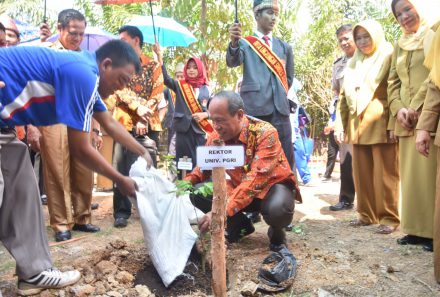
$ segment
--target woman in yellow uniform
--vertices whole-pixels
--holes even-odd
[[[390,118],[387,97],[387,80],[390,68],[393,49],[390,43],[386,42],[383,30],[380,24],[373,20],[366,20],[355,26],[353,32],[355,43],[357,48],[353,58],[348,61],[343,88],[338,106],[338,112],[335,133],[336,141],[341,142],[345,136],[345,141],[353,145],[353,175],[357,197],[357,206],[358,218],[349,224],[353,226],[363,226],[373,224],[380,224],[376,233],[387,234],[391,233],[399,226],[398,205],[399,190],[398,147],[388,128]]]
[[[416,146],[418,151],[426,157],[437,154],[437,157],[440,161],[440,127],[439,123],[440,119],[440,30],[437,30],[433,41],[425,60],[425,64],[431,71],[429,77],[428,90],[422,112],[417,125],[417,131]],[[440,162],[437,162],[437,172],[436,193],[434,215],[433,239],[434,243],[434,268],[436,281],[440,283]],[[436,147],[434,150],[431,144],[433,133],[435,133],[435,139],[434,143]]]
[[[394,50],[388,84],[388,98],[391,114],[396,119],[394,129],[399,141],[399,154],[402,197],[401,208],[401,226],[403,233],[408,234],[396,240],[401,245],[414,244],[423,244],[425,250],[432,251],[432,239],[435,193],[435,175],[437,163],[437,154],[430,154],[429,158],[425,158],[417,152],[415,145],[415,128],[417,121],[417,112],[421,111],[425,100],[427,89],[427,79],[430,71],[423,64],[425,56],[435,33],[431,27],[431,23],[425,9],[428,8],[429,2],[421,0],[393,0],[391,5],[392,11],[400,26],[403,34],[396,45]]]

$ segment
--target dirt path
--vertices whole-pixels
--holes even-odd
[[[348,221],[356,217],[355,211],[332,212],[328,211],[328,206],[336,202],[339,188],[338,179],[330,183],[320,184],[315,187],[301,187],[305,203],[296,206],[295,220],[295,229],[288,233],[289,248],[298,259],[298,273],[291,289],[276,296],[318,296],[322,297],[337,296],[440,296],[440,287],[435,281],[433,275],[432,253],[424,252],[420,247],[396,245],[396,239],[402,235],[399,231],[391,235],[379,235],[374,233],[375,226],[353,228],[348,226]],[[183,279],[172,290],[164,290],[146,255],[139,219],[134,216],[126,229],[117,229],[112,226],[112,198],[106,193],[94,196],[94,200],[100,204],[100,208],[94,212],[94,222],[100,226],[103,231],[85,237],[71,243],[51,247],[55,265],[63,269],[76,268],[82,271],[83,277],[79,284],[61,291],[46,291],[40,296],[151,296],[155,293],[159,296],[209,296],[209,284],[206,278],[195,271],[189,272],[197,275],[196,280]],[[260,263],[268,254],[267,226],[263,223],[257,223],[256,232],[239,242],[228,247],[228,268],[230,287],[230,296],[236,297],[248,281],[257,281],[257,273]],[[0,289],[4,296],[15,296],[14,261],[1,245],[0,250]],[[48,239],[53,241],[53,234],[48,226]],[[73,232],[74,238],[82,237],[83,233]],[[134,288],[140,282],[148,285]]]

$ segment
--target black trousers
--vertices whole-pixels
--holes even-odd
[[[339,200],[341,202],[352,204],[354,202],[355,194],[355,189],[352,172],[352,157],[350,151],[347,150],[345,159],[341,162],[340,167],[341,174],[340,178],[341,182]]]
[[[147,135],[149,138],[155,141],[157,148],[159,148],[159,140],[160,132],[158,131],[154,131],[150,129],[152,128],[149,128]]]
[[[271,123],[276,129],[284,152],[287,159],[292,170],[292,172],[295,167],[295,163],[292,142],[292,130],[290,121],[289,116],[281,115],[276,109],[271,115],[263,116],[254,116],[257,118],[264,121]]]
[[[197,160],[196,157],[196,150],[198,146],[202,146],[206,143],[205,135],[196,133],[191,127],[187,132],[176,132],[176,165],[179,161],[179,159],[185,156],[191,158],[192,164],[193,164],[193,168],[196,167]],[[182,174],[180,170],[177,178],[182,179]]]
[[[328,149],[327,154],[327,161],[326,170],[324,176],[326,178],[330,178],[335,166],[336,159],[339,149],[339,147],[335,140],[334,135],[334,131],[331,131],[329,135]]]
[[[126,176],[129,176],[129,171],[134,162],[138,159],[138,155],[133,153],[116,141],[114,144],[113,157],[113,166],[117,171]],[[114,218],[123,218],[127,219],[130,217],[131,213],[132,204],[128,197],[122,194],[117,187],[113,183],[113,198]],[[142,145],[147,148],[149,148],[145,142],[148,139],[142,136],[138,136],[134,138]],[[156,154],[149,150],[152,158],[154,167],[158,166],[156,165],[157,161]]]
[[[254,199],[251,204],[244,209],[233,216],[227,218],[227,230],[241,230],[243,225],[244,226],[251,224],[250,219],[246,217],[243,212],[260,212],[262,215],[265,222],[269,225],[268,234],[271,244],[279,245],[280,244],[285,243],[285,227],[290,224],[293,218],[295,205],[295,191],[292,186],[283,184],[274,184],[271,188],[264,199]],[[211,211],[212,205],[212,197],[204,197],[200,195],[191,195],[191,202],[202,211],[205,213]]]

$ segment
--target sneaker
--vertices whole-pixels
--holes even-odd
[[[37,294],[45,289],[57,289],[74,284],[82,277],[79,271],[75,270],[65,272],[61,272],[56,269],[51,268],[44,271],[26,280],[18,280],[18,295],[23,296],[27,296]]]

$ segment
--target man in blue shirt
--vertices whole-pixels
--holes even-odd
[[[126,86],[135,72],[140,70],[139,60],[133,49],[126,43],[114,40],[107,43],[97,50],[96,54],[60,51],[44,48],[20,47],[0,49],[0,214],[0,240],[16,260],[16,268],[18,279],[18,294],[23,295],[36,294],[46,288],[58,288],[73,284],[80,279],[80,273],[76,271],[60,272],[54,269],[49,252],[47,238],[39,198],[39,193],[26,145],[15,137],[14,125],[30,125],[41,126],[62,123],[68,126],[69,147],[71,153],[93,170],[113,180],[121,192],[129,196],[136,196],[136,185],[133,180],[119,173],[92,147],[89,133],[92,115],[111,136],[133,152],[145,158],[150,167],[152,161],[148,151],[131,137],[123,127],[113,119],[106,109],[101,99]]]

